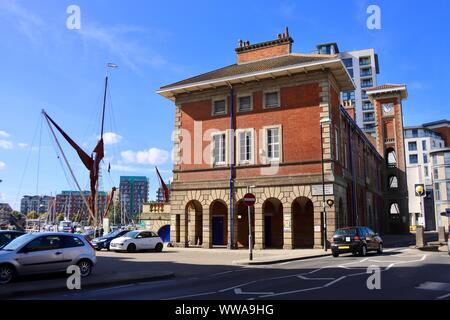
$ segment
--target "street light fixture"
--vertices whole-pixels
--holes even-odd
[[[326,253],[328,251],[327,244],[327,223],[326,206],[327,204],[325,198],[325,176],[324,159],[323,138],[323,129],[325,125],[327,125],[331,124],[331,119],[329,118],[325,118],[320,120],[320,131],[321,149],[321,153],[322,175],[322,192],[323,200],[322,198],[323,218],[323,246]]]

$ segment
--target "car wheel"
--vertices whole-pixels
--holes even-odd
[[[378,251],[377,249],[377,253],[381,255],[382,253],[383,255],[383,248],[384,250],[383,245],[381,242],[379,245]]]
[[[109,243],[106,248],[108,252],[109,251],[111,250],[110,245]]]
[[[352,255],[357,256],[358,254],[358,252],[357,251],[353,251],[352,254]]]
[[[9,265],[3,265],[1,266],[0,267],[0,284],[5,284],[9,283],[13,280],[15,271],[13,267]]]
[[[364,245],[362,245],[362,246],[359,253],[360,253],[361,256],[366,256],[367,254],[367,247]]]
[[[332,252],[333,257],[337,258],[338,256],[339,258],[339,252]]]
[[[91,261],[85,259],[78,261],[77,265],[79,268],[81,277],[86,277],[90,275],[92,271],[92,265]]]
[[[163,244],[162,243],[158,243],[155,247],[155,251],[158,252],[162,252],[163,248]]]
[[[136,245],[132,243],[133,244],[129,244],[127,248],[127,252],[132,253],[136,252]]]

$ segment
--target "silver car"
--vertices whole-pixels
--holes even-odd
[[[16,275],[23,275],[49,273],[64,271],[71,265],[77,265],[80,269],[81,276],[85,277],[91,274],[93,266],[96,264],[96,258],[95,251],[88,241],[83,236],[64,233],[34,233],[24,235],[14,240],[0,250],[0,284],[4,284],[9,283]]]

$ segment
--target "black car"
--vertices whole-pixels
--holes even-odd
[[[1,249],[8,244],[13,240],[27,233],[20,231],[3,230],[1,231],[0,232],[0,249]]]
[[[120,237],[129,232],[129,230],[117,230],[112,232],[111,232],[101,237],[94,238],[91,242],[95,249],[99,251],[103,249],[107,249],[109,252],[110,248],[110,245],[111,241],[119,237]]]
[[[355,255],[360,254],[358,255],[364,256],[370,251],[376,251],[380,254],[384,253],[383,252],[383,241],[380,236],[369,228],[365,227],[349,227],[345,228],[341,228],[336,231],[333,237],[333,240],[331,244],[331,248],[333,256],[336,257],[343,253],[352,253]]]

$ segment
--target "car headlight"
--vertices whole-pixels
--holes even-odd
[[[107,239],[103,239],[98,241],[99,242],[101,242],[102,243],[107,241]]]

